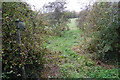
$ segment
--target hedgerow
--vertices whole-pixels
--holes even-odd
[[[20,2],[3,2],[2,5],[2,36],[3,34],[2,41],[2,61],[2,67],[3,73],[2,77],[5,78],[38,78],[41,76],[40,73],[43,68],[44,60],[43,56],[47,53],[48,53],[48,51],[42,44],[42,43],[44,40],[43,38],[46,31],[44,29],[45,24],[41,17],[39,13],[31,10],[30,6],[26,3]],[[26,25],[25,24],[26,28],[24,30],[20,29],[21,40],[21,44],[18,43],[17,29],[16,28],[15,22],[18,18],[20,21],[24,21]]]
[[[113,59],[113,56],[110,57],[110,55],[112,55],[116,54],[120,52],[119,49],[120,51],[120,47],[119,43],[120,45],[119,39],[120,41],[120,35],[119,31],[120,29],[118,17],[118,3],[116,2],[112,3],[114,2],[96,2],[91,6],[87,6],[89,7],[79,13],[81,14],[79,19],[77,20],[78,22],[78,28],[79,28],[85,31],[86,32],[91,34],[89,34],[89,37],[93,38],[92,39],[91,44],[90,42],[87,46],[89,47],[87,48],[89,51],[93,51],[97,53],[104,58],[107,54],[110,58],[112,57]]]

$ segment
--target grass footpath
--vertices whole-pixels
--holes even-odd
[[[87,44],[86,41],[87,43],[90,39],[90,38],[85,36],[84,32],[81,30],[77,29],[75,21],[77,19],[71,19],[71,23],[68,24],[70,28],[70,30],[65,32],[64,37],[53,36],[47,37],[46,36],[47,44],[45,41],[44,44],[47,49],[51,50],[51,52],[46,58],[47,63],[45,65],[46,69],[44,77],[51,78],[117,78],[117,70],[115,67],[111,67],[111,69],[108,64],[108,68],[103,66],[102,63],[99,65],[94,61],[91,59],[92,55],[93,54],[89,54],[84,50],[85,48],[85,44]],[[107,66],[106,64],[105,66]]]

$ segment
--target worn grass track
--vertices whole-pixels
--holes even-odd
[[[51,50],[51,54],[48,54],[46,57],[46,61],[47,63],[45,64],[46,69],[45,76],[42,77],[55,78],[88,78],[116,78],[117,76],[117,69],[114,67],[113,67],[110,69],[106,69],[102,66],[102,63],[100,63],[101,65],[96,64],[96,61],[94,61],[90,58],[94,55],[90,54],[88,54],[85,50],[85,46],[89,40],[90,38],[85,36],[85,33],[81,30],[77,29],[75,19],[71,19],[71,23],[68,24],[70,28],[70,30],[65,32],[65,33],[63,37],[54,36],[46,37],[47,43],[45,41],[44,44],[47,49]]]

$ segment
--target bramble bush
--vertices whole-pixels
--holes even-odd
[[[112,3],[114,2],[96,2],[91,6],[89,5],[85,10],[81,11],[80,16],[81,17],[77,20],[78,22],[78,28],[82,29],[83,30],[87,33],[90,33],[89,37],[93,38],[92,39],[92,40],[87,46],[89,47],[87,48],[89,51],[93,51],[97,53],[98,53],[98,55],[102,56],[103,59],[105,57],[114,58],[113,54],[114,55],[115,55],[120,52],[119,49],[120,51],[120,44],[119,39],[120,41],[120,35],[119,31],[120,29],[118,17],[118,3],[116,2]]]
[[[40,73],[43,68],[44,61],[45,61],[43,57],[45,54],[49,52],[42,44],[42,43],[44,40],[44,38],[43,38],[46,31],[44,29],[45,24],[41,17],[43,17],[38,13],[40,12],[32,11],[30,7],[27,3],[19,2],[3,2],[2,5],[2,32],[3,36],[2,41],[2,54],[3,58],[2,63],[2,77],[5,78],[22,78],[24,77],[22,76],[26,76],[26,78],[38,78],[41,76]],[[20,21],[24,21],[26,25],[26,29],[24,30],[20,30],[21,38],[21,42],[20,46],[18,43],[17,30],[15,24],[16,19],[19,19]],[[25,75],[23,73],[23,68],[24,66]]]

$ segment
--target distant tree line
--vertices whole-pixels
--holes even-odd
[[[73,11],[66,11],[66,15],[67,13],[66,17],[70,19],[71,18],[78,18],[80,16],[79,12]]]

